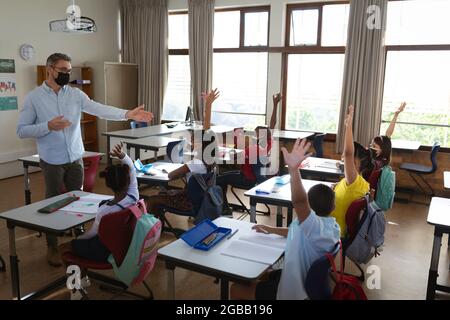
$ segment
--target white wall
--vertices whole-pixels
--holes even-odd
[[[53,33],[49,31],[49,21],[64,18],[66,9],[70,2],[65,0],[0,0],[0,58],[7,59],[15,59],[19,107],[20,112],[26,93],[36,87],[36,66],[45,64],[47,58],[51,53],[58,52],[68,53],[73,57],[73,66],[79,66],[87,62],[118,61],[118,29],[117,25],[119,8],[118,0],[77,0],[83,16],[87,16],[97,21],[98,33],[87,35],[81,35]],[[0,111],[0,178],[21,174],[22,170],[19,163],[13,161],[19,157],[36,151],[34,139],[20,140],[16,135],[16,127],[19,111]],[[19,47],[25,43],[33,45],[36,50],[36,56],[32,61],[26,62],[19,57]],[[103,71],[94,69],[94,73]]]
[[[269,5],[271,6],[269,44],[272,47],[279,47],[284,46],[285,25],[286,13],[286,6],[291,3],[328,2],[332,0],[248,0],[215,0],[216,8],[237,7],[250,6]],[[267,111],[269,115],[272,113],[272,96],[274,93],[281,92],[282,66],[282,53],[269,53],[268,78],[268,87],[267,96],[268,106]],[[169,11],[183,10],[187,10],[188,4],[188,0],[168,0]],[[281,119],[281,108],[279,108],[279,112],[278,119]],[[281,123],[281,121],[277,121],[278,127]],[[271,120],[267,117],[267,122]]]

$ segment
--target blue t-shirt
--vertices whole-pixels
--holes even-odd
[[[340,229],[334,217],[319,217],[312,211],[306,220],[301,223],[296,219],[290,225],[287,239],[283,269],[277,292],[277,299],[282,300],[302,300],[308,298],[304,286],[304,282],[311,265],[318,259],[333,250],[340,237]]]

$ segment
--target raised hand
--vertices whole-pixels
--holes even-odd
[[[55,118],[48,122],[48,129],[51,131],[61,131],[71,126],[72,124],[69,120],[65,119],[64,120],[64,116],[59,116]]]
[[[311,145],[311,143],[307,142],[305,139],[303,140],[298,139],[295,143],[291,152],[289,153],[286,148],[283,147],[282,150],[285,162],[288,165],[289,169],[293,169],[297,170],[301,164],[304,160],[312,155],[312,153],[308,153],[308,151]]]
[[[121,160],[125,157],[125,153],[122,151],[123,147],[123,143],[122,142],[118,144],[117,144],[110,153],[111,156],[114,157],[119,158]]]
[[[401,104],[395,113],[397,115],[404,111],[404,110],[406,106],[406,102],[402,102]]]
[[[278,93],[274,95],[273,96],[273,101],[274,105],[278,105],[278,104],[282,99],[283,98],[281,94],[282,93]]]
[[[127,112],[126,114],[126,118],[129,119],[140,122],[144,122],[148,123],[152,121],[154,117],[153,113],[145,111],[144,108],[144,104],[140,106]]]
[[[353,124],[354,108],[353,104],[348,107],[348,113],[346,117],[345,122],[344,122],[346,127],[354,125]]]
[[[207,93],[203,93],[202,96],[204,100],[206,105],[210,105],[211,106],[216,99],[220,96],[220,93],[217,88]]]

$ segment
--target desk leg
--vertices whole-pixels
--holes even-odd
[[[293,215],[293,209],[292,207],[288,207],[287,225],[288,229],[290,225],[292,223]]]
[[[168,272],[167,275],[167,285],[168,299],[171,300],[175,300],[175,273],[174,275],[175,270],[175,266],[172,265],[168,263],[166,263],[166,268]]]
[[[135,157],[136,161],[138,159],[140,159],[140,148],[136,147],[135,148]]]
[[[30,186],[29,173],[28,169],[29,167],[28,165],[24,163],[23,165],[24,171],[24,182],[25,200],[25,204],[27,205],[31,204],[31,195]]]
[[[250,222],[252,223],[256,223],[256,206],[257,204],[255,200],[251,198],[250,199]]]
[[[127,144],[126,148],[127,150],[127,154],[131,159],[131,147]],[[136,156],[134,160],[137,160]]]
[[[18,299],[19,301],[21,297],[20,292],[19,268],[18,264],[19,262],[16,251],[15,234],[15,227],[8,225],[9,241],[10,260],[11,278],[12,295],[13,299]]]
[[[112,164],[112,159],[110,155],[110,148],[111,150],[110,139],[111,139],[109,135],[107,137],[107,148],[106,152],[107,156],[107,162],[108,166],[111,166]]]
[[[435,228],[432,253],[430,266],[428,280],[427,289],[427,293],[426,300],[435,300],[435,293],[437,284],[438,272],[439,261],[440,251],[442,239],[442,232],[439,228],[435,227]]]
[[[283,217],[282,212],[282,208],[283,207],[279,206],[277,207],[276,224],[277,227],[282,227],[282,221]]]
[[[223,301],[229,300],[229,281],[224,279],[221,279],[221,300],[225,300]]]

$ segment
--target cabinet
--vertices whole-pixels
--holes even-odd
[[[97,117],[84,113],[83,114],[81,120],[81,129],[84,146],[86,151],[98,152],[99,145],[98,138]],[[93,70],[89,67],[73,67],[70,80],[71,82],[78,81],[78,84],[71,83],[70,85],[78,88],[88,95],[92,100],[94,95],[93,84]],[[37,85],[40,86],[45,81],[47,76],[46,71],[46,66],[40,66],[37,67]]]

